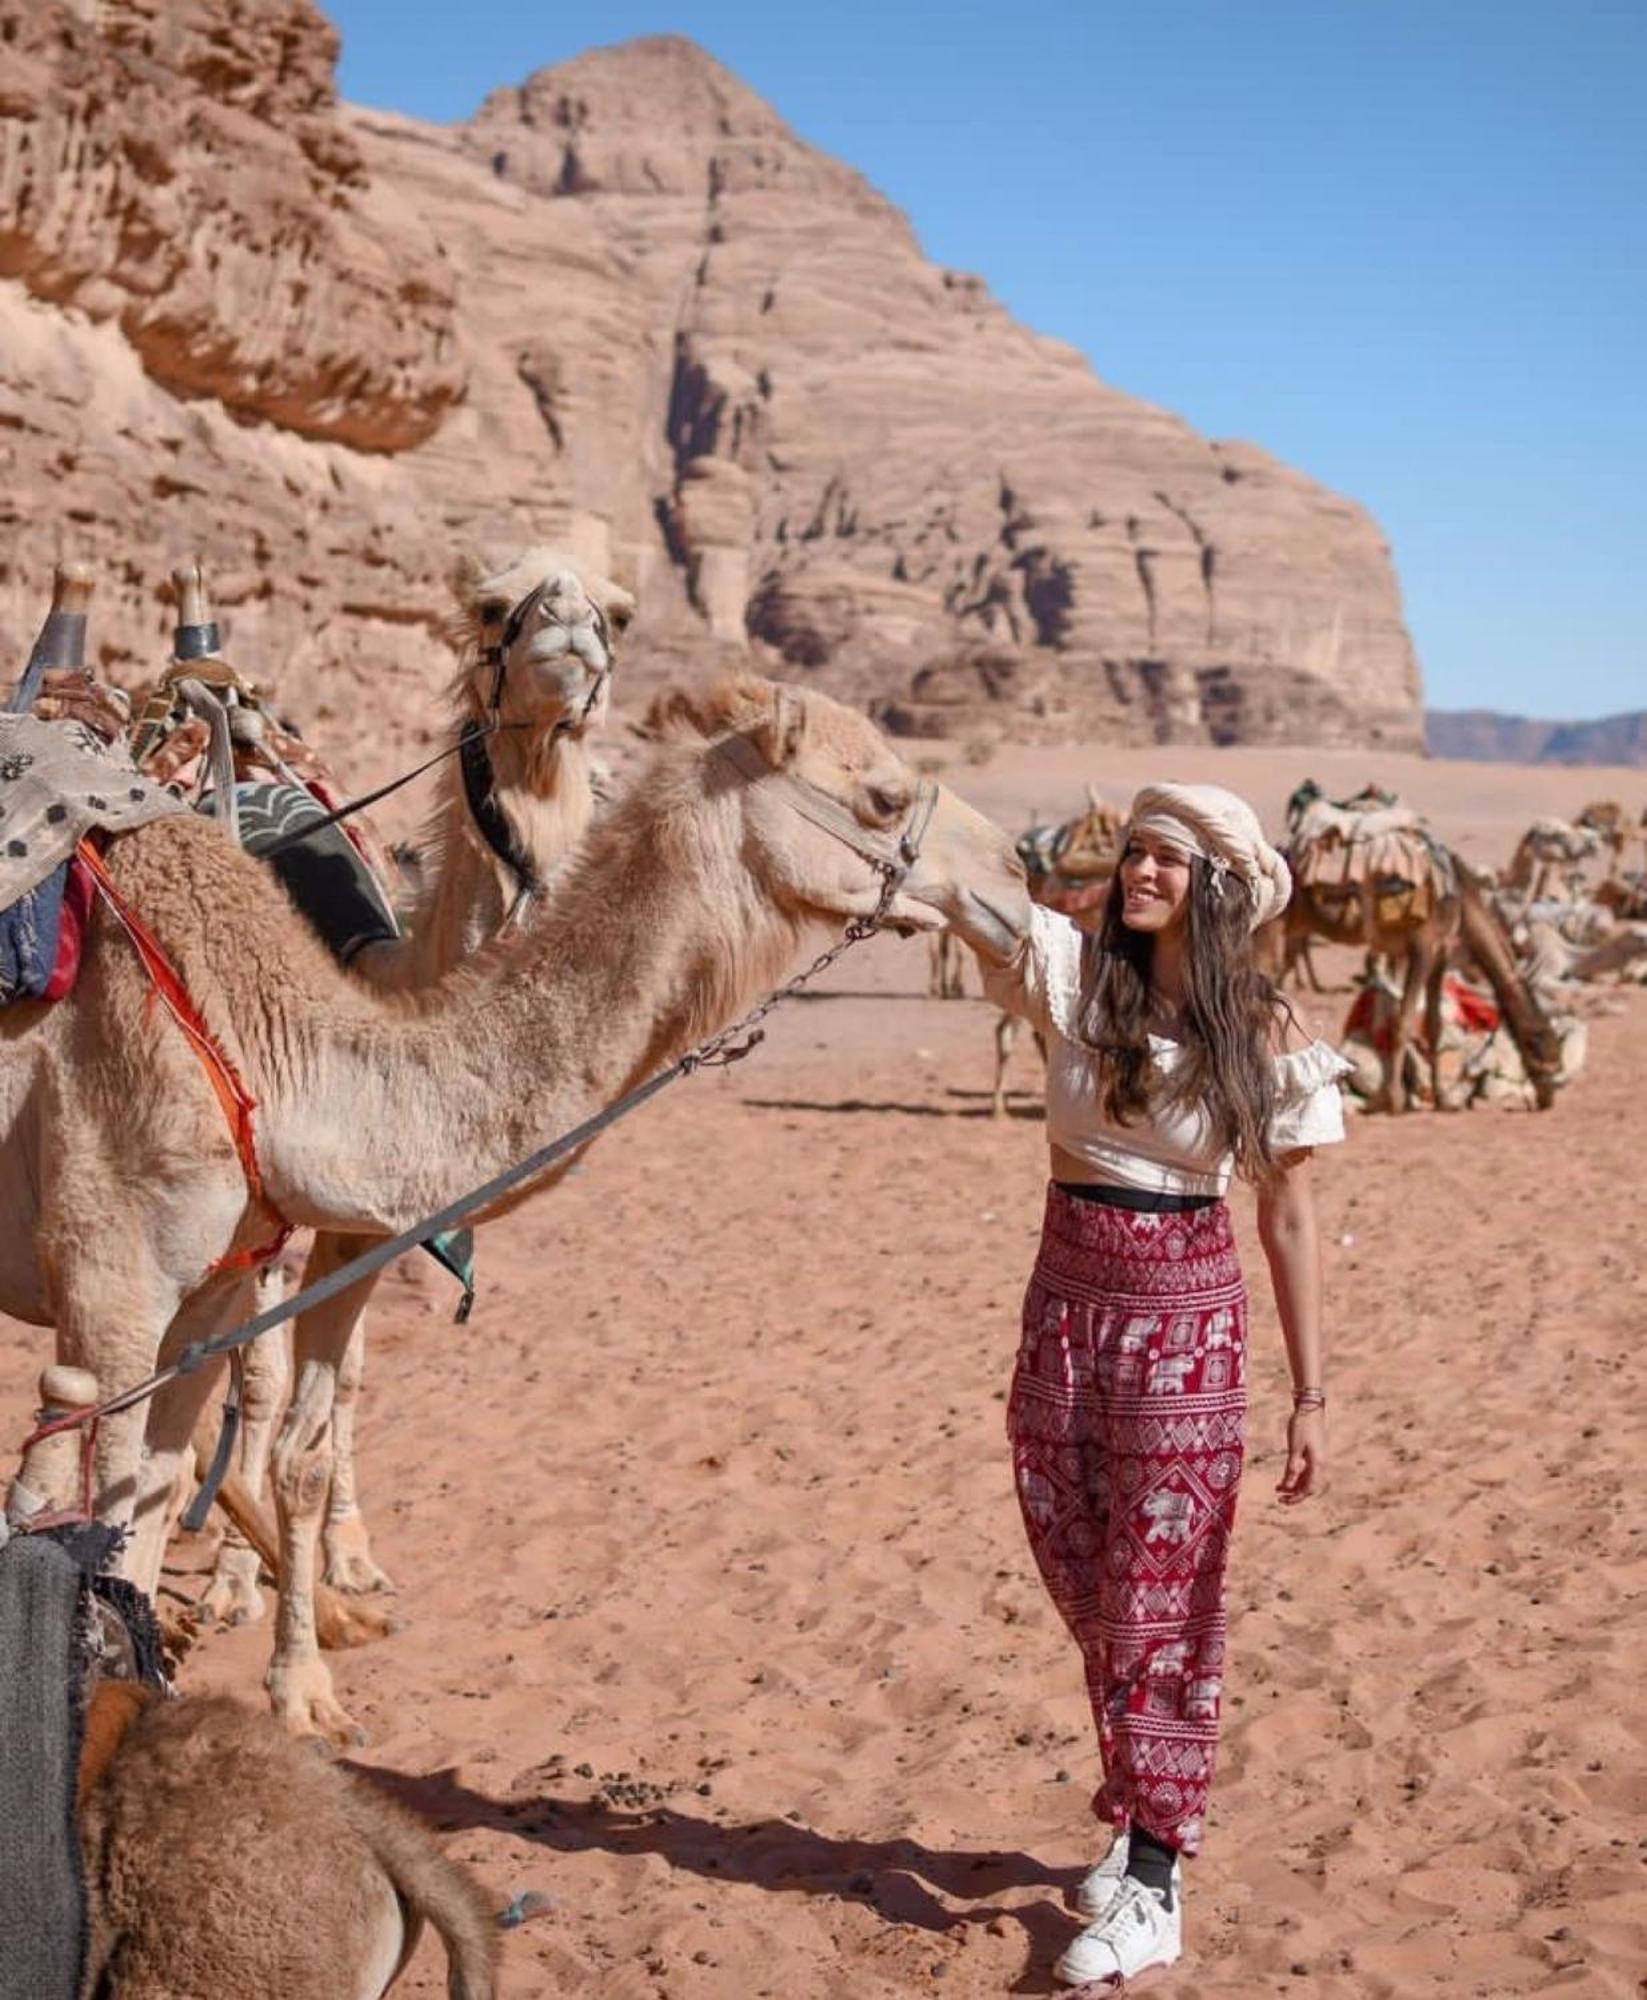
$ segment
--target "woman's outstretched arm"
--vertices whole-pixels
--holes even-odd
[[[1323,1281],[1317,1217],[1307,1149],[1284,1154],[1274,1175],[1260,1187],[1258,1206],[1259,1233],[1269,1267],[1295,1391],[1324,1388],[1321,1331]],[[1320,1491],[1325,1467],[1325,1412],[1317,1406],[1295,1409],[1289,1422],[1287,1463],[1277,1490],[1284,1504],[1295,1504]]]

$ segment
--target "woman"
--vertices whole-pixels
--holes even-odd
[[[1224,1568],[1242,1462],[1246,1297],[1224,1196],[1233,1172],[1252,1184],[1295,1389],[1280,1500],[1294,1506],[1318,1490],[1325,1453],[1320,1261],[1307,1165],[1312,1147],[1344,1137],[1336,1078],[1347,1066],[1326,1043],[1307,1043],[1252,956],[1251,933],[1285,908],[1291,879],[1248,804],[1220,787],[1157,785],[1138,793],[1098,935],[1089,941],[1066,919],[1037,906],[1013,956],[1003,965],[975,938],[990,998],[1028,1019],[1047,1040],[1051,1176],[1041,1248],[1027,1294],[1008,1422],[1022,1514],[1044,1582],[1083,1654],[1104,1776],[1093,1809],[1117,1834],[1075,1899],[1088,1923],[1057,1964],[1066,1983],[1129,1977],[1180,1957],[1182,1928],[1179,1856],[1197,1852],[1214,1759],[1225,1659]]]

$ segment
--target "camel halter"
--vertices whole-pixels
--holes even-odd
[[[878,905],[868,918],[853,918],[847,926],[846,938],[852,942],[882,927],[892,901],[919,858],[920,848],[936,808],[938,788],[930,779],[920,779],[903,824],[896,832],[866,828],[844,805],[820,787],[786,769],[772,765],[747,736],[727,736],[717,746],[718,752],[750,780],[779,784],[793,809],[863,858],[883,879]]]
[[[319,819],[306,821],[261,851],[265,860],[378,802],[452,756],[460,757],[466,799],[478,828],[490,848],[513,874],[518,888],[506,923],[541,886],[495,803],[495,774],[484,745],[490,735],[530,728],[530,722],[504,723],[499,710],[509,653],[547,585],[547,579],[512,606],[499,641],[479,651],[480,662],[494,667],[494,679],[485,719],[469,718],[455,740],[416,766],[374,790],[342,804]],[[562,718],[551,729],[551,740],[587,724],[613,673],[614,654],[608,624],[598,605],[590,605],[605,658],[577,715]]]
[[[480,661],[493,667],[494,675],[486,722],[471,717],[461,728],[458,745],[464,796],[477,830],[514,882],[515,892],[500,930],[509,930],[533,897],[542,893],[543,883],[496,801],[496,772],[485,746],[485,738],[502,730],[527,726],[502,722],[501,704],[509,656],[524,630],[528,619],[557,578],[544,578],[511,607],[498,640],[480,651]],[[583,731],[611,680],[615,653],[605,615],[591,599],[592,623],[600,651],[599,661],[591,661],[580,628],[567,627],[568,648],[595,670],[589,691],[577,713],[564,716],[551,727],[550,743],[575,730]]]

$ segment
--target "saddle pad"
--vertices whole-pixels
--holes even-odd
[[[0,909],[10,909],[49,878],[71,855],[81,838],[95,827],[122,833],[157,817],[188,811],[183,802],[138,772],[123,748],[105,744],[95,732],[78,721],[44,721],[32,716],[0,715]]]
[[[82,1613],[83,1571],[68,1553],[47,1537],[19,1535],[0,1545],[0,2000],[74,2000],[79,1988],[85,1929],[80,1850],[72,1809],[80,1746],[81,1660],[76,1635]]]
[[[308,791],[283,783],[247,782],[237,785],[236,798],[242,844],[250,854],[259,856],[303,827],[314,828],[270,858],[269,864],[302,914],[339,961],[346,964],[366,944],[398,938],[399,931],[385,891],[339,824],[315,825],[326,818],[325,811]]]

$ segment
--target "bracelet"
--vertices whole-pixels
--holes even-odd
[[[1323,1388],[1315,1386],[1295,1388],[1293,1396],[1293,1406],[1295,1411],[1324,1409],[1326,1404],[1326,1394]]]

